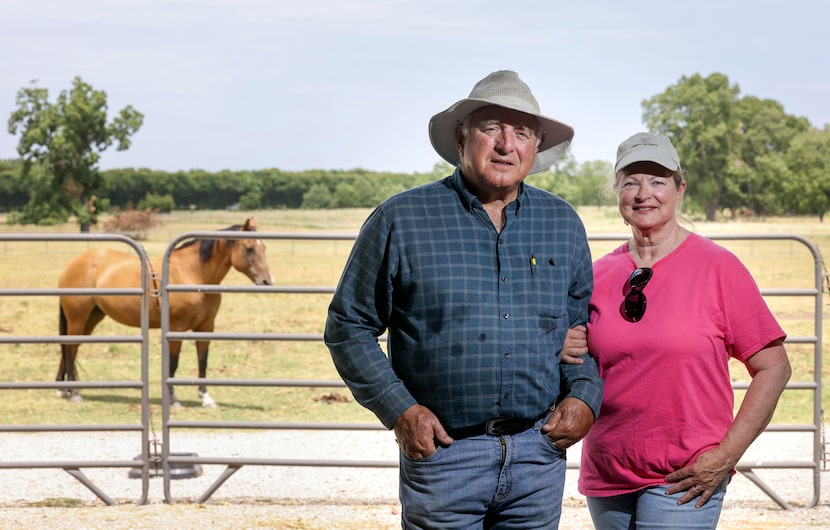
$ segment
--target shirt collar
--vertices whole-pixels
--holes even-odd
[[[450,177],[450,185],[458,194],[464,207],[469,211],[475,208],[480,209],[484,209],[480,201],[469,188],[463,178],[460,169],[456,168],[454,172]],[[515,201],[515,205],[517,216],[525,197],[525,183],[521,182],[519,186],[518,194]]]

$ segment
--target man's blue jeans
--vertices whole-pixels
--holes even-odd
[[[441,447],[431,456],[421,460],[411,460],[401,452],[400,469],[400,498],[402,506],[402,528],[407,529],[552,529],[558,528],[565,480],[566,462],[564,453],[553,446],[546,435],[539,430],[545,419],[537,421],[534,427],[516,435],[496,436],[483,435],[457,440],[450,447]]]
[[[726,490],[726,480],[703,507],[695,508],[697,498],[683,505],[677,505],[677,500],[683,496],[685,492],[669,495],[664,494],[668,486],[652,487],[632,493],[606,497],[588,497],[587,502],[595,528],[601,530],[678,529],[715,529],[718,523]]]

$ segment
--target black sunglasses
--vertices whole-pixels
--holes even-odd
[[[629,289],[620,307],[620,312],[624,319],[630,322],[637,322],[642,319],[646,310],[647,300],[643,290],[648,283],[652,276],[652,269],[647,267],[642,267],[634,270],[629,277],[628,282]]]

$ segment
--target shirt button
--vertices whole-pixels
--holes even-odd
[[[505,393],[504,395],[504,399],[508,399],[510,398],[510,394],[509,393]]]
[[[507,277],[506,275],[501,277],[502,281],[502,282],[506,282],[507,281]]]
[[[511,352],[505,352],[504,355],[505,358],[509,358],[511,354],[509,353]]]
[[[509,317],[509,313],[504,313],[503,316],[504,319],[508,319]]]

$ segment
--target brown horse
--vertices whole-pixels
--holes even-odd
[[[265,255],[265,247],[261,239],[203,239],[184,242],[170,252],[168,284],[203,285],[219,285],[232,267],[244,274],[257,285],[273,285],[273,280]],[[90,249],[71,260],[62,272],[58,284],[59,288],[141,288],[141,264],[138,256],[110,249]],[[140,298],[136,296],[114,295],[69,295],[60,297],[60,335],[89,335],[106,316],[128,326],[141,327]],[[196,332],[213,332],[215,319],[221,302],[221,293],[173,292],[169,296],[170,330],[176,332],[192,330]],[[57,381],[76,381],[75,361],[79,344],[61,344],[61,357]],[[205,379],[207,367],[209,340],[196,341],[199,377]],[[158,329],[161,324],[160,304],[152,299],[149,304],[149,327]],[[170,341],[170,377],[174,377],[181,348],[181,341]],[[251,218],[242,225],[235,225],[223,230],[252,232],[256,231],[255,220]],[[199,393],[204,407],[215,407],[215,402],[207,393],[205,386],[199,386]],[[83,401],[76,389],[57,393],[73,402]],[[150,259],[150,270],[158,274],[162,272],[162,257]],[[171,389],[171,403],[174,409],[181,405]]]

